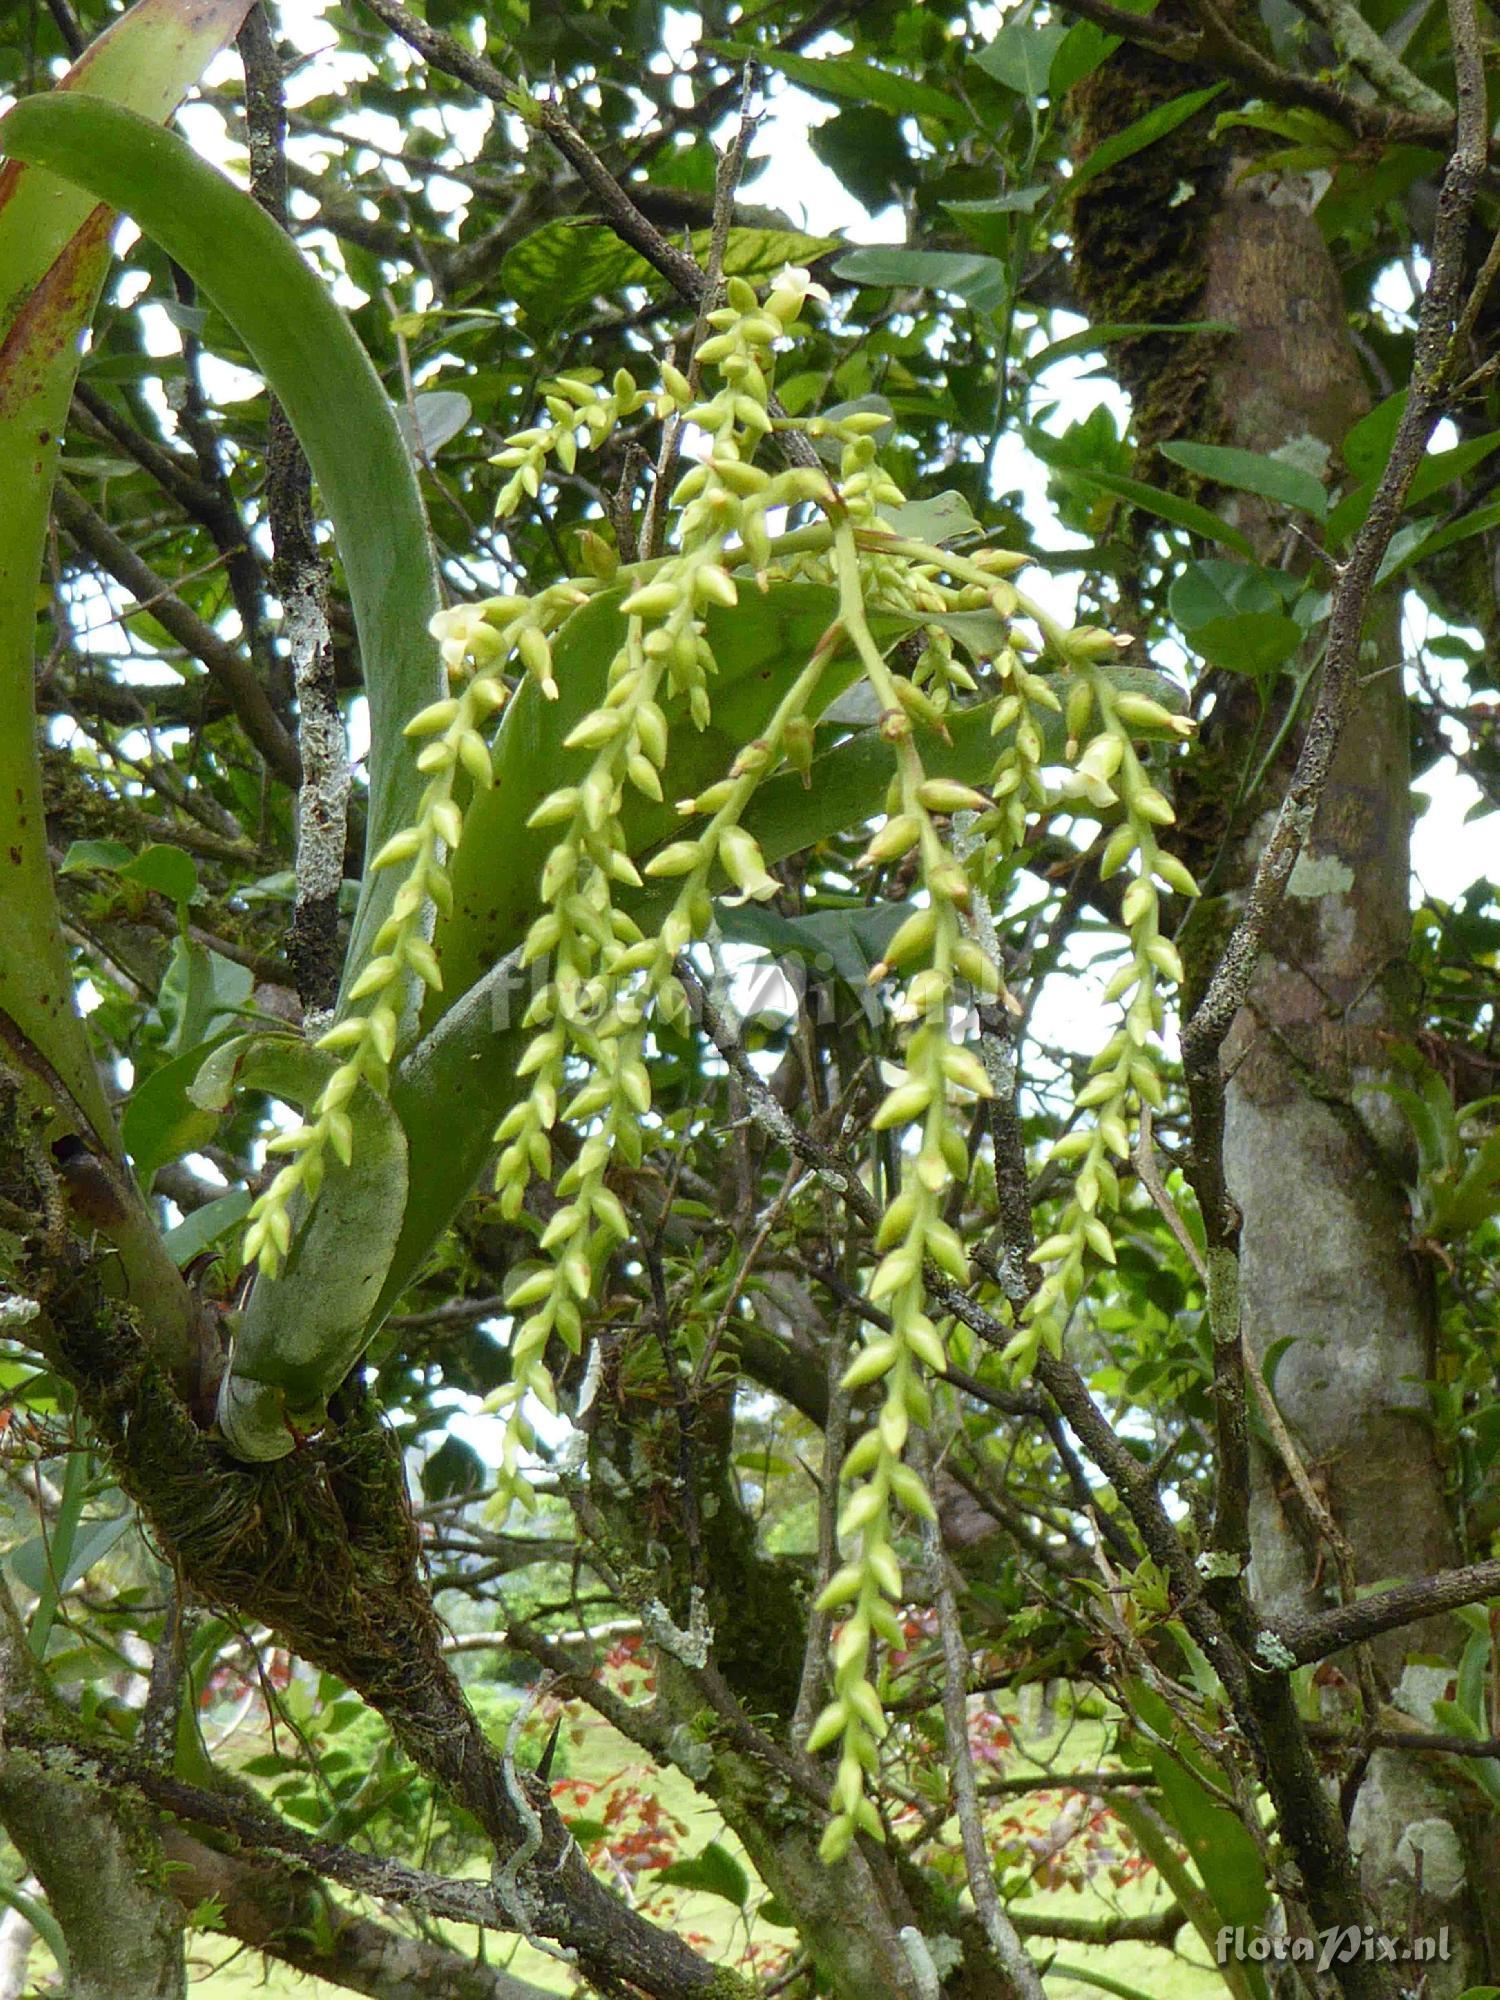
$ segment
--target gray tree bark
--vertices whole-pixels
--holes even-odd
[[[1395,1080],[1391,1044],[1409,1038],[1410,836],[1408,724],[1395,605],[1386,605],[1367,643],[1369,677],[1247,1005],[1227,1042],[1226,1176],[1244,1219],[1241,1270],[1245,1336],[1252,1366],[1274,1361],[1274,1393],[1315,1486],[1346,1541],[1360,1585],[1434,1572],[1457,1559],[1424,1384],[1433,1374],[1435,1328],[1431,1285],[1413,1253],[1402,1121],[1380,1083]],[[1299,186],[1248,176],[1225,193],[1211,234],[1203,313],[1242,329],[1223,357],[1215,387],[1232,442],[1263,453],[1309,441],[1333,449],[1368,405],[1335,274]],[[1467,1956],[1433,1972],[1433,1990],[1459,1991],[1484,1971],[1483,1922],[1467,1891],[1454,1792],[1431,1760],[1381,1750],[1370,1762],[1349,1825],[1367,1889],[1391,1922],[1467,1935]],[[1278,1461],[1260,1452],[1252,1498],[1253,1593],[1268,1611],[1304,1610],[1326,1601],[1335,1566]],[[1415,1651],[1452,1650],[1453,1626],[1435,1621],[1388,1635],[1371,1649],[1378,1675],[1401,1698],[1404,1660]],[[1239,838],[1231,867],[1240,881],[1253,870],[1263,823],[1254,819]],[[1275,530],[1254,517],[1243,523],[1269,558]]]

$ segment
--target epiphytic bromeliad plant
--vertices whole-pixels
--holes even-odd
[[[450,271],[358,331],[288,235],[279,63],[259,12],[141,0],[64,77],[0,121],[0,915],[0,1234],[6,1331],[41,1360],[40,1424],[77,1426],[29,1621],[1,1606],[17,1720],[0,1774],[0,1819],[61,1915],[71,1879],[35,1824],[83,1790],[91,1841],[131,1846],[136,1796],[198,1829],[172,1860],[224,1917],[203,1830],[261,1848],[279,1936],[316,1930],[295,1864],[433,1916],[516,1931],[604,1991],[741,1993],[746,1983],[604,1885],[626,1850],[515,1756],[531,1705],[563,1683],[714,1802],[802,1947],[780,1972],[841,1996],[1040,1993],[1023,1905],[1039,1838],[1075,1886],[1152,1876],[1171,1906],[1119,1919],[1150,1943],[1267,1924],[1274,1881],[1293,1930],[1363,1926],[1372,1904],[1309,1747],[1306,1668],[1332,1650],[1493,1587],[1488,1575],[1356,1612],[1372,1575],[1307,1472],[1265,1370],[1245,1367],[1239,1241],[1253,1175],[1227,1188],[1223,1046],[1283,895],[1344,894],[1355,876],[1306,845],[1350,704],[1378,565],[1452,547],[1457,516],[1392,534],[1421,456],[1480,311],[1443,239],[1405,401],[1376,426],[1349,389],[1331,441],[1240,434],[1227,361],[1212,443],[1162,437],[1186,485],[1148,484],[1094,418],[1063,439],[1016,415],[1056,475],[1068,525],[1102,537],[1120,503],[1166,526],[1103,542],[1090,617],[1059,619],[1024,524],[988,491],[1027,334],[1016,317],[1047,187],[943,203],[997,253],[854,252],[743,209],[745,126],[714,166],[691,250],[671,243],[561,110],[385,0],[372,10],[566,162],[610,227],[535,219],[497,253],[521,320],[476,307]],[[297,802],[295,871],[277,875],[275,814],[222,745],[131,734],[130,681],[107,740],[34,728],[35,632],[49,514],[209,670],[236,732]],[[63,1599],[138,1514],[174,1579],[135,1745],[123,1755],[54,1706],[43,1672]],[[497,1740],[455,1679],[383,1416],[440,1435],[454,1390],[484,1419],[482,1460],[453,1435],[429,1455],[430,1540],[450,1590],[534,1559],[552,1569],[490,1636],[546,1669]],[[250,1797],[216,1806],[193,1716],[242,1663],[236,1618],[276,1634],[324,1679],[296,1712],[317,1851]],[[988,1657],[1006,1686],[1063,1678],[1115,1803],[1085,1820],[997,1821],[975,1767],[1016,1721],[971,1708],[968,1682]],[[194,458],[139,438],[140,398],[80,357],[108,264],[110,210],[131,217],[191,359],[170,400]],[[230,638],[117,538],[58,455],[70,412],[206,528],[240,623]],[[1026,173],[1055,172],[1043,95],[1061,28],[1017,21],[949,95],[894,71],[782,54],[790,75],[943,125],[992,85],[1031,105]],[[991,437],[983,476],[923,414],[951,325],[840,308],[828,282],[982,292]],[[1252,1434],[1327,1540],[1344,1605],[1292,1613],[1249,1596]],[[244,194],[161,122],[237,29],[248,83],[253,191]],[[489,1842],[488,1883],[362,1857],[354,1834],[419,1807],[405,1756]],[[215,437],[197,367],[206,341],[257,370],[274,405],[251,526],[232,486],[250,443]],[[1203,394],[1237,307],[1224,279],[1116,319],[1108,339],[1201,336],[1191,394]],[[1083,942],[1110,959],[1080,1055],[1039,1055],[1037,994]],[[423,341],[504,383],[457,494],[435,462],[475,404],[412,379]],[[1484,1142],[1410,1078],[1385,1093],[1419,1124],[1431,1173],[1488,1200]],[[1208,114],[1212,87],[1144,106],[1071,176],[1079,228],[1092,182]],[[1170,635],[1256,692],[1254,717],[1219,691],[1205,779],[1187,692],[1144,649]],[[223,925],[291,899],[291,962],[201,924],[200,868],[229,869]],[[716,1840],[674,1877],[739,1907],[747,1972],[768,1965],[742,1863]],[[605,1604],[652,1652],[655,1692],[592,1673],[589,1609]],[[779,1028],[743,1000],[749,949],[819,972]],[[1480,1729],[1491,1636],[1481,1618],[1438,1716],[1454,1742]],[[347,1687],[390,1729],[342,1791],[329,1719]],[[1441,212],[1467,217],[1479,182],[1459,21],[1460,130]],[[1111,1428],[1103,1394],[1171,1383],[1179,1429]],[[1281,543],[1273,509],[1300,511],[1331,547],[1328,587]],[[160,1887],[143,1891],[139,1960],[170,1991]],[[1179,933],[1198,951],[1180,1089],[1166,1008],[1185,977]],[[1367,1761],[1386,1687],[1367,1652],[1352,1677]],[[369,749],[351,789],[340,679],[363,696]],[[112,1033],[137,1073],[121,1120],[97,1060]],[[1263,856],[1233,848],[1242,810],[1280,800]],[[547,341],[550,288],[606,319]],[[1170,1190],[1156,1161],[1155,1121],[1193,1146]],[[1265,2000],[1265,1974],[1231,1956],[1220,1974],[1239,2000]],[[999,1531],[1012,1553],[993,1577],[960,1557]],[[1066,58],[1079,89],[1111,52],[1102,37]],[[139,852],[148,792],[178,815]],[[1215,874],[1217,917],[1192,918],[1198,871]],[[450,1326],[469,1341],[461,1363],[422,1344]],[[25,1900],[64,1959],[79,1938]],[[244,1181],[214,1197],[185,1157]],[[142,1977],[118,1957],[79,1991]]]

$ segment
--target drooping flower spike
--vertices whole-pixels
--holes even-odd
[[[858,409],[804,426],[838,448],[837,472],[772,465],[772,380],[806,306],[829,298],[804,269],[786,266],[761,298],[733,279],[695,358],[703,389],[668,363],[651,391],[621,370],[607,389],[585,375],[555,377],[543,394],[548,418],[506,442],[498,512],[508,514],[643,408],[678,419],[704,442],[668,497],[666,554],[627,566],[599,535],[585,543],[591,571],[541,592],[452,608],[432,620],[452,691],[407,723],[426,782],[415,823],[388,842],[373,864],[405,871],[373,955],[321,1045],[339,1059],[307,1123],[272,1143],[291,1157],[252,1209],[246,1249],[271,1271],[290,1245],[295,1202],[315,1199],[328,1151],[347,1162],[352,1135],[346,1104],[362,1080],[382,1091],[419,990],[442,984],[429,925],[452,898],[446,864],[464,829],[456,778],[491,783],[488,734],[520,674],[554,695],[552,638],[573,611],[605,588],[620,588],[624,632],[600,701],[565,739],[575,764],[530,820],[554,831],[522,957],[546,970],[527,1015],[526,1094],[498,1127],[496,1189],[503,1214],[518,1216],[531,1180],[552,1174],[552,1133],[563,1120],[579,1138],[532,1268],[509,1290],[511,1381],[489,1401],[506,1415],[500,1498],[527,1501],[528,1402],[557,1407],[546,1351],[554,1336],[577,1350],[600,1274],[632,1231],[609,1170],[640,1164],[652,1125],[648,1040],[653,1020],[681,1018],[676,958],[711,927],[714,895],[769,900],[779,887],[743,818],[759,786],[785,766],[806,768],[822,679],[835,652],[851,648],[876,705],[893,772],[860,865],[912,864],[913,904],[871,977],[899,981],[893,1011],[907,1038],[872,1125],[899,1135],[899,1171],[876,1236],[865,1292],[877,1314],[844,1379],[849,1391],[879,1391],[879,1411],[847,1455],[839,1530],[847,1558],[818,1601],[842,1616],[833,1650],[833,1691],[807,1747],[841,1749],[822,1853],[837,1859],[861,1831],[881,1836],[868,1788],[885,1726],[874,1661],[878,1643],[901,1644],[901,1521],[933,1510],[905,1451],[910,1428],[931,1420],[931,1380],[946,1368],[948,1329],[930,1311],[929,1273],[967,1284],[970,1258],[947,1215],[969,1172],[964,1106],[992,1091],[988,1070],[962,1038],[968,998],[1006,999],[988,908],[1013,873],[1035,816],[1055,809],[1111,822],[1102,873],[1131,872],[1121,905],[1129,952],[1107,991],[1127,1011],[1077,1101],[1092,1116],[1053,1150],[1076,1169],[1008,1352],[1023,1373],[1042,1344],[1055,1351],[1092,1264],[1115,1258],[1110,1224],[1136,1103],[1159,1104],[1160,984],[1182,976],[1175,949],[1159,930],[1159,887],[1196,894],[1188,872],[1158,844],[1172,810],[1135,753],[1135,735],[1186,730],[1162,705],[1118,687],[1107,669],[1124,642],[1094,628],[1063,629],[1010,580],[1025,559],[999,548],[960,554],[905,534],[897,513],[906,499],[878,458],[886,413]],[[838,616],[763,726],[712,786],[679,805],[684,830],[644,864],[672,899],[648,935],[620,901],[643,882],[620,820],[628,791],[660,803],[672,729],[704,729],[713,718],[716,672],[710,613],[754,615],[757,592],[782,577],[814,580],[837,591]],[[945,715],[980,686],[951,636],[954,613],[982,613],[995,638],[981,669],[993,687],[994,758],[980,785],[928,771],[923,746],[941,740]],[[892,615],[915,636],[910,671],[897,673],[873,634]],[[1061,783],[1046,744],[1061,714]],[[788,509],[814,515],[810,523],[777,533]],[[968,826],[960,854],[953,815]]]

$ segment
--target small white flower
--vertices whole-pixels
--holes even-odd
[[[499,636],[485,619],[483,606],[461,605],[437,612],[429,621],[428,631],[439,641],[445,667],[451,671],[460,668],[470,656],[478,663],[498,650]]]
[[[775,275],[766,309],[786,325],[792,321],[809,298],[827,304],[831,303],[831,295],[827,288],[813,280],[808,268],[787,264]]]
[[[1123,745],[1118,737],[1112,733],[1096,736],[1084,752],[1075,771],[1062,783],[1061,792],[1064,797],[1084,797],[1096,806],[1107,807],[1115,803],[1117,796],[1109,781],[1119,769],[1123,756]]]

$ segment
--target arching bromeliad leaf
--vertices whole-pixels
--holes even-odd
[[[1095,178],[1165,137],[1204,108],[1229,86],[1222,82],[1182,95],[1156,107],[1128,126],[1101,142],[1079,166],[1070,183],[1070,192],[1074,197]]]
[[[110,216],[82,189],[14,156],[0,170],[0,849],[10,857],[3,884],[6,951],[0,955],[0,1006],[61,1074],[105,1145],[112,1145],[112,1120],[75,1010],[60,1003],[71,982],[55,906],[34,731],[33,685],[36,597],[54,475],[80,356],[80,334],[90,320],[109,261]],[[132,106],[142,123],[166,117],[247,13],[250,0],[140,0],[83,53],[54,91],[30,105],[61,106],[85,90]]]
[[[284,1267],[274,1284],[257,1284],[244,1315],[219,1405],[219,1422],[232,1448],[258,1461],[291,1450],[294,1440],[288,1422],[310,1429],[320,1420],[324,1404],[365,1347],[366,1330],[383,1286],[406,1206],[408,1151],[405,1132],[390,1105],[362,1082],[347,1105],[352,1141],[350,1165],[331,1158],[316,1209],[317,1226],[296,1233]],[[211,1054],[190,1094],[201,1108],[223,1108],[236,1088],[252,1086],[304,1111],[315,1102],[336,1065],[336,1059],[286,1035],[241,1036]]]
[[[179,1268],[185,1267],[192,1259],[238,1230],[248,1214],[253,1199],[248,1189],[236,1189],[189,1213],[180,1224],[166,1232],[165,1240],[168,1251]]]
[[[1241,532],[1204,506],[1144,482],[1126,476],[1079,467],[1055,469],[1053,477],[1064,484],[1092,485],[1168,522],[1231,548],[1249,560],[1253,555],[1251,544]]]
[[[238,331],[285,409],[308,457],[334,528],[359,633],[371,724],[369,838],[371,852],[413,819],[421,782],[400,732],[406,719],[441,691],[439,654],[426,626],[438,605],[436,573],[415,471],[389,398],[345,316],[291,242],[251,198],[197,156],[184,140],[113,104],[86,95],[55,93],[19,103],[0,123],[0,151],[63,176],[130,215],[192,278]],[[351,983],[397,888],[389,873],[367,874],[344,970]]]

